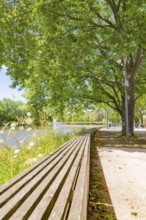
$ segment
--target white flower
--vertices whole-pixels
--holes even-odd
[[[14,131],[15,129],[15,127],[11,127],[10,130],[10,131]]]
[[[38,158],[44,157],[43,156],[43,154],[38,154]]]
[[[37,158],[32,158],[32,161],[35,162],[37,161]]]
[[[15,123],[11,123],[10,126],[11,128],[15,128],[17,124]]]
[[[25,130],[28,131],[28,132],[32,130],[32,128],[30,127]]]
[[[18,154],[20,151],[21,150],[18,149],[14,150],[14,154]]]
[[[35,158],[32,158],[28,159],[26,163],[29,164],[31,164],[37,161],[39,159]]]
[[[20,140],[19,143],[22,144],[24,143],[24,140]]]
[[[0,143],[4,143],[4,140],[0,139]]]
[[[29,144],[30,147],[34,146],[34,142],[32,140]]]
[[[19,129],[20,130],[24,130],[24,126],[20,126]]]
[[[27,122],[25,123],[29,125],[32,124],[33,120],[31,118],[27,118],[25,122]]]
[[[26,148],[29,150],[32,148],[29,146]]]
[[[1,129],[0,134],[4,133],[3,129],[2,131]]]
[[[34,147],[34,143],[35,142],[31,141],[28,146],[27,148],[29,151],[32,147],[33,145]]]
[[[27,114],[27,117],[31,117],[31,113],[29,112],[25,113]]]

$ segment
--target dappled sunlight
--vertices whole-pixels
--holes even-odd
[[[137,132],[135,137],[127,140],[127,139],[120,136],[117,136],[117,132],[104,131],[104,132],[100,130],[94,139],[96,148],[98,152],[104,174],[109,192],[111,197],[112,202],[118,220],[126,220],[139,219],[143,220],[146,219],[146,207],[145,198],[146,184],[145,186],[146,178],[146,139],[145,132]]]

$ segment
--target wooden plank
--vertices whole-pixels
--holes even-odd
[[[89,173],[90,151],[90,138],[95,129],[92,129],[84,133],[69,141],[41,160],[41,161],[36,163],[0,188],[0,193],[2,194],[0,202],[2,207],[0,213],[0,219],[3,220],[17,220],[23,219],[38,220],[42,219],[57,220],[67,219],[70,220],[85,220],[87,217],[87,206],[89,182]]]
[[[49,215],[56,200],[58,200],[58,196],[62,187],[63,187],[64,183],[65,180],[67,176],[70,171],[71,168],[74,161],[75,160],[76,160],[79,150],[83,152],[84,149],[79,143],[76,149],[76,152],[73,156],[72,154],[70,158],[67,162],[67,163],[57,177],[53,183],[50,187],[46,192],[45,194],[38,205],[36,207],[28,219],[28,220],[35,219],[39,220],[42,219],[47,219]],[[81,158],[81,155],[80,156]]]
[[[46,177],[40,184],[29,196],[25,201],[17,210],[10,219],[11,220],[19,219],[23,219],[29,216],[37,204],[39,205],[40,200],[42,200],[43,195],[47,193],[44,192],[48,191],[52,194],[54,189],[54,194],[53,199],[54,201],[55,194],[62,185],[62,183],[70,168],[72,164],[72,162],[75,158],[79,150],[79,143],[77,147],[75,147],[75,150],[73,154],[71,153],[67,159],[65,164],[64,164],[62,169],[58,175],[52,183],[48,185],[48,184],[52,178],[52,175],[54,175],[54,170],[48,175]],[[44,209],[44,205],[43,208],[39,209],[39,214],[36,219],[38,220],[39,218],[40,212]],[[59,168],[60,166],[60,164],[56,166]],[[48,200],[47,203],[45,202],[46,204],[50,205],[49,204]],[[28,202],[31,201],[31,204]],[[33,215],[34,217],[34,214]]]
[[[89,156],[85,154],[82,161],[81,166],[81,167],[77,181],[77,183],[75,187],[75,191],[74,192],[72,201],[71,206],[69,211],[68,220],[86,220],[87,204],[88,184],[86,185],[87,178],[88,174],[89,167]],[[90,142],[90,138],[88,138],[88,140],[86,144],[86,148],[85,152],[89,151]]]
[[[87,139],[87,137],[84,137],[84,142],[83,142],[81,147],[80,152],[79,152],[77,157],[73,164],[69,174],[68,175],[66,180],[63,186],[55,204],[52,210],[52,211],[49,216],[48,220],[55,220],[53,219],[59,220],[64,219],[69,207],[69,204],[72,198],[72,194],[74,186],[74,181],[75,183],[76,179],[80,165],[84,151],[85,146]]]
[[[7,202],[4,207],[1,208],[1,210],[0,219],[4,219],[4,217],[7,217],[11,215],[22,203],[28,196],[40,183],[46,176],[50,170],[50,168],[54,167],[54,170],[52,170],[52,173],[54,173],[53,178],[55,178],[55,177],[59,171],[63,166],[66,160],[68,159],[69,155],[61,154],[52,162],[52,163],[44,169],[36,176],[25,186],[11,199]],[[73,148],[69,149],[69,150],[71,154],[76,147],[76,145],[74,145]]]

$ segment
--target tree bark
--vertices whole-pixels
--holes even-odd
[[[133,136],[134,134],[134,117],[135,101],[135,83],[134,76],[133,74],[129,74],[129,78],[128,82],[129,80],[128,95],[128,116],[129,132],[129,136]]]
[[[143,128],[144,124],[144,120],[143,115],[144,117],[143,110],[140,110],[140,124]]]
[[[125,102],[125,97],[122,101],[124,115],[122,119],[122,134],[125,135],[126,135],[126,117],[128,117],[128,136],[133,136],[134,134],[134,118],[135,100],[135,71],[134,66],[133,59],[131,55],[129,55],[126,59],[125,64],[123,60],[124,71],[124,75],[126,82],[127,80],[127,85],[124,86],[126,86],[127,94],[128,115],[126,115],[126,112],[125,107],[126,109]],[[124,58],[123,59],[124,61]]]

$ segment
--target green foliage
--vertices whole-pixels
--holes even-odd
[[[139,214],[136,212],[131,212],[132,217],[133,216],[137,216]]]
[[[128,75],[129,85],[128,91],[129,95],[129,107],[133,108],[128,113],[134,112],[135,90],[138,93],[143,90],[142,85],[137,83],[146,75],[144,71],[138,72],[140,65],[144,65],[145,57],[146,43],[145,39],[146,31],[144,27],[146,22],[146,5],[145,0],[140,1],[136,0],[132,1],[128,0],[98,1],[93,0],[85,1],[72,0],[58,1],[33,0],[9,1],[3,0],[0,9],[2,13],[0,26],[2,35],[0,36],[1,44],[1,62],[7,66],[9,75],[13,78],[13,86],[20,85],[27,88],[27,92],[26,96],[29,100],[30,105],[41,111],[42,107],[47,108],[50,116],[58,115],[58,117],[64,114],[65,109],[77,111],[82,108],[86,109],[98,103],[104,103],[118,112],[123,120],[125,114],[124,95],[124,90],[123,57],[126,57],[126,70]],[[130,103],[131,99],[134,102]]]
[[[143,95],[139,97],[136,103],[135,110],[135,122],[138,123],[139,123],[140,121],[141,125],[146,125],[145,122],[144,116],[146,115],[146,96],[144,95]]]
[[[25,145],[21,148],[17,149],[17,148],[0,147],[0,185],[2,185],[13,177],[17,175],[25,169],[51,152],[55,149],[60,146],[74,136],[75,136],[75,133],[70,134],[62,136],[61,134],[58,134],[54,132],[49,131],[49,133],[44,131],[44,133],[33,138],[29,143],[25,143]]]
[[[24,110],[23,112],[23,108],[22,108],[24,104],[20,101],[14,101],[10,99],[4,98],[4,99],[0,101],[0,125],[3,125],[9,122],[16,121],[17,121],[19,117],[20,118],[24,116],[25,112]]]
[[[109,121],[109,122],[113,124],[114,122],[116,124],[121,123],[121,119],[119,115],[119,113],[118,115],[116,111],[111,111],[113,110],[109,111],[108,115]]]
[[[76,112],[73,113],[69,112],[65,114],[64,115],[64,120],[62,121],[72,123],[74,122],[75,124],[75,122],[78,123],[95,123],[102,122],[103,116],[103,114],[99,111],[87,111],[89,110],[85,111]]]

